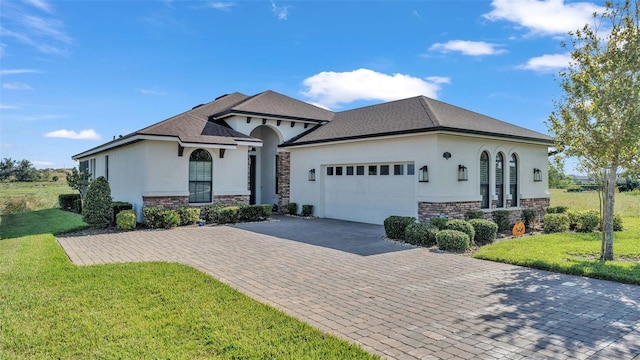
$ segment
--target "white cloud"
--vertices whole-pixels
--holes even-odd
[[[492,11],[482,16],[491,21],[505,20],[516,23],[519,26],[530,30],[532,34],[551,35],[566,34],[570,31],[574,31],[583,28],[585,24],[592,24],[592,16],[594,12],[601,12],[605,9],[592,3],[584,2],[573,2],[565,4],[564,0],[493,0],[491,4],[494,7]]]
[[[144,95],[164,95],[164,93],[162,92],[151,89],[147,89],[141,88],[142,89],[138,89],[138,92]]]
[[[229,10],[231,7],[236,6],[236,3],[232,2],[214,1],[216,2],[209,2],[207,6],[213,9],[220,10]]]
[[[36,166],[40,166],[47,167],[54,165],[54,163],[49,161],[32,161],[32,164]]]
[[[78,140],[100,140],[100,135],[96,133],[94,129],[86,129],[79,131],[81,132],[76,132],[72,130],[61,129],[56,131],[50,132],[45,134],[44,137],[55,138],[62,138]]]
[[[8,90],[33,90],[32,87],[27,84],[16,82],[12,83],[4,83],[2,84],[2,88]]]
[[[10,110],[19,109],[19,107],[12,105],[10,105],[0,104],[0,110]]]
[[[459,40],[452,40],[445,43],[434,43],[428,50],[435,51],[439,51],[445,53],[458,51],[465,55],[473,56],[492,55],[500,54],[507,52],[505,50],[497,48],[501,45],[484,42]]]
[[[39,70],[31,69],[8,69],[6,70],[0,70],[0,75],[4,76],[8,75],[12,75],[30,73],[37,73],[41,72]]]
[[[44,11],[47,12],[51,13],[52,11],[51,5],[47,2],[42,0],[24,0],[25,2],[34,7]]]
[[[1,59],[4,55],[5,51],[5,49],[7,45],[3,43],[0,43],[0,57]]]
[[[443,77],[431,77],[423,79],[399,73],[390,75],[363,68],[348,72],[322,72],[305,79],[302,84],[308,88],[302,94],[308,97],[315,103],[326,108],[334,107],[340,104],[348,103],[360,100],[374,100],[391,101],[421,95],[436,98],[441,84],[449,83],[449,78]]]
[[[288,13],[290,6],[280,6],[282,7],[277,6],[273,0],[271,2],[271,7],[272,11],[276,16],[279,20],[287,20],[288,16]]]
[[[530,59],[524,64],[517,66],[518,69],[529,70],[548,73],[549,72],[555,72],[568,67],[572,57],[568,54],[546,54],[541,56],[532,58]]]

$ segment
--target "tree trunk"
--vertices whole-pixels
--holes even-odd
[[[614,167],[609,169],[605,182],[606,186],[605,193],[605,204],[604,215],[605,215],[603,232],[604,240],[604,252],[601,254],[602,260],[613,260],[613,229],[614,207],[614,202],[616,178],[616,168]]]

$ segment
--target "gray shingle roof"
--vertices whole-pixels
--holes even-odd
[[[552,140],[549,136],[511,124],[452,105],[422,96],[410,98],[345,111],[336,113],[332,121],[305,134],[289,142],[285,146],[334,141],[387,135],[445,130],[457,132],[481,134],[538,141],[551,144]]]
[[[269,90],[248,98],[224,111],[218,113],[214,113],[213,117],[217,119],[223,118],[234,113],[259,116],[265,116],[269,115],[282,118],[296,120],[294,119],[322,122],[330,121],[334,115],[333,112],[310,104]]]

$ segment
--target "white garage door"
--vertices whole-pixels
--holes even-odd
[[[325,166],[322,176],[324,177],[325,217],[368,223],[381,224],[390,215],[417,216],[417,203],[415,195],[415,187],[416,181],[414,165],[410,163],[386,163],[384,164],[357,164]]]

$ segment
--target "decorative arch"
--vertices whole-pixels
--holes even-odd
[[[212,200],[212,156],[206,149],[196,149],[191,154],[189,160],[189,203],[210,203]]]
[[[480,184],[481,204],[481,208],[486,209],[490,208],[489,185],[490,169],[489,160],[489,154],[486,150],[481,152],[479,161],[480,163]]]
[[[511,196],[511,207],[515,207],[519,206],[518,189],[518,181],[519,163],[517,153],[512,153],[510,157],[509,164],[509,180],[510,188],[509,192]]]
[[[497,201],[496,208],[503,208],[505,205],[505,185],[504,177],[505,169],[505,155],[501,152],[497,152],[495,160],[495,187],[496,191]]]

